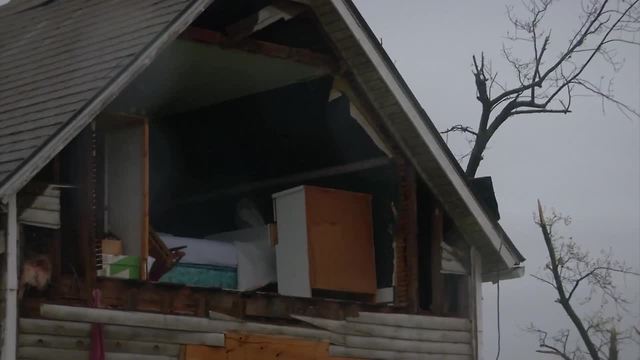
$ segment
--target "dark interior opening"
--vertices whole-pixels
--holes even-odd
[[[392,286],[393,264],[392,203],[396,197],[397,190],[394,167],[390,163],[353,172],[308,178],[301,183],[297,175],[385,157],[349,112],[350,106],[347,98],[343,96],[328,102],[332,78],[322,78],[244,97],[151,123],[150,163],[151,223],[157,231],[184,236],[200,237],[241,228],[236,210],[241,201],[249,200],[257,207],[266,222],[274,222],[272,194],[303,184],[373,194],[372,201],[377,282],[379,288]],[[286,178],[290,176],[291,180],[268,186],[269,180]]]

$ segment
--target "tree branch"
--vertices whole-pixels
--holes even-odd
[[[576,328],[588,351],[593,360],[599,360],[600,358],[598,351],[595,345],[592,341],[583,323],[571,305],[567,298],[561,277],[558,268],[558,260],[552,238],[544,216],[541,203],[538,200],[538,206],[539,226],[541,230],[548,253],[551,265],[550,268],[556,285],[556,289],[559,296],[559,302],[569,317]]]
[[[525,114],[547,113],[557,113],[566,114],[571,113],[571,111],[566,109],[538,109],[534,110],[526,110],[512,111],[510,116]]]
[[[459,132],[473,134],[471,135],[477,136],[478,134],[470,127],[459,124],[451,127],[445,130],[440,132],[442,134],[447,134],[453,132]]]

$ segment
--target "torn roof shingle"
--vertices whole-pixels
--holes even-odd
[[[16,191],[56,153],[67,142],[59,139],[53,145],[54,134],[63,133],[69,141],[151,60],[151,55],[182,31],[212,0],[105,0],[97,1],[75,0],[15,0],[0,8],[0,196],[5,196]]]

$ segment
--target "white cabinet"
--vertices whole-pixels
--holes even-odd
[[[276,246],[276,253],[278,292],[283,295],[305,297],[311,297],[314,290],[372,295],[376,293],[376,280],[372,224],[371,195],[310,186],[301,186],[272,195],[278,231],[278,242]]]

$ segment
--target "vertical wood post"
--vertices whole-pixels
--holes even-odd
[[[415,171],[410,163],[406,162],[404,165],[406,178],[404,200],[403,208],[405,209],[404,214],[406,217],[406,254],[405,252],[407,266],[408,278],[408,307],[410,312],[417,313],[419,305],[419,269],[417,227],[417,199],[416,176]]]
[[[479,360],[481,358],[482,350],[482,338],[483,334],[482,325],[482,271],[481,256],[475,247],[471,247],[470,252],[470,262],[469,291],[469,315],[472,322],[472,343],[474,358],[475,360]]]
[[[143,213],[142,218],[142,229],[140,267],[141,280],[147,280],[148,272],[149,238],[149,226],[150,222],[149,217],[149,142],[149,130],[148,119],[144,118],[143,121],[143,130],[142,153],[143,160],[142,189],[143,189],[142,204]]]
[[[407,285],[408,281],[407,276],[406,255],[406,244],[404,234],[405,225],[402,211],[403,187],[403,179],[402,160],[397,160],[396,172],[399,184],[399,193],[397,198],[398,202],[396,205],[397,215],[394,231],[394,237],[393,241],[394,245],[394,272],[393,276],[394,292],[394,305],[399,306],[407,305],[408,294],[407,293]]]
[[[96,222],[96,162],[95,123],[91,123],[78,137],[80,144],[77,151],[76,158],[79,159],[78,170],[78,179],[80,182],[78,190],[78,236],[79,253],[81,253],[87,293],[85,296],[89,299],[96,280],[96,236],[95,232]]]
[[[6,306],[5,317],[2,351],[2,360],[12,360],[16,359],[17,339],[18,287],[18,276],[19,272],[18,265],[18,227],[17,212],[16,193],[7,197],[7,204],[8,212],[7,216],[6,259],[6,274],[5,305]]]
[[[444,284],[443,277],[441,273],[442,256],[441,251],[442,243],[444,236],[444,219],[443,212],[439,207],[435,207],[433,212],[432,219],[431,246],[431,265],[432,287],[432,310],[435,315],[442,315],[444,308]]]
[[[62,242],[62,229],[53,229],[52,240],[49,250],[51,263],[52,266],[51,271],[51,282],[57,282],[61,275],[61,268],[62,260],[61,262]],[[53,160],[53,181],[58,184],[61,183],[61,160],[58,154]],[[61,194],[60,200],[61,202],[62,195]]]

